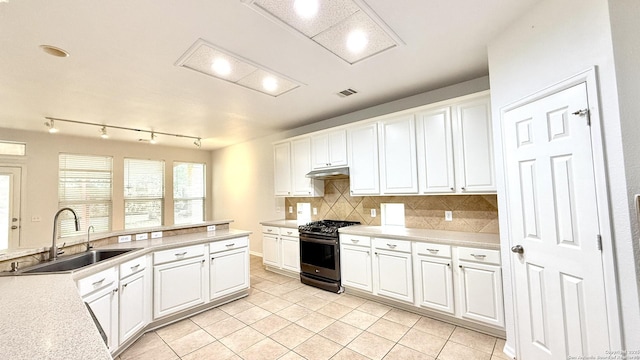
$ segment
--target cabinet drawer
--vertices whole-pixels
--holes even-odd
[[[396,251],[403,252],[411,252],[411,242],[403,240],[398,240],[382,238],[373,238],[373,244],[376,249],[380,249]]]
[[[210,253],[214,253],[222,251],[235,249],[249,246],[248,245],[248,239],[249,238],[245,237],[238,238],[228,239],[210,243],[209,246]]]
[[[280,228],[280,235],[284,236],[297,237],[299,236],[299,233],[297,227],[296,229],[288,228]]]
[[[120,265],[120,280],[132,274],[136,273],[145,269],[146,267],[146,256],[142,256],[135,259],[126,262]]]
[[[77,281],[77,285],[81,296],[86,295],[94,291],[110,286],[117,281],[116,267],[114,267],[102,271],[84,278]]]
[[[345,234],[341,234],[340,236],[340,240],[341,244],[347,245],[353,245],[366,247],[370,247],[371,243],[371,238],[366,236],[353,235]]]
[[[416,254],[430,256],[447,258],[451,258],[451,248],[449,245],[426,243],[418,242],[414,242],[414,247]]]
[[[159,251],[154,253],[154,265],[162,264],[163,263],[195,257],[204,255],[205,248],[204,245],[192,245],[194,246],[181,247],[167,250]]]
[[[463,260],[478,262],[483,263],[489,263],[493,264],[500,265],[500,252],[497,250],[480,249],[460,247],[458,250],[458,259]]]
[[[263,226],[262,232],[264,233],[276,235],[279,235],[279,229],[278,227],[268,226]]]

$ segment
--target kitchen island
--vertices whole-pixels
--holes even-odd
[[[148,317],[143,327],[120,344],[115,338],[115,344],[110,351],[103,341],[90,315],[76,286],[77,282],[111,269],[117,272],[119,266],[130,261],[141,258],[148,259],[148,275],[151,275],[152,256],[173,249],[189,247],[203,247],[205,255],[216,250],[219,246],[246,242],[246,237],[252,232],[232,229],[222,229],[217,231],[201,232],[109,245],[104,249],[136,248],[137,250],[68,273],[44,275],[6,274],[0,277],[0,308],[3,314],[0,318],[0,358],[16,360],[23,359],[79,359],[106,360],[119,353],[147,331],[230,301],[246,296],[248,292],[248,281],[245,287],[215,298],[209,296],[209,291],[202,291],[204,301],[189,308],[174,312],[169,315]],[[203,271],[204,279],[209,280],[209,271]],[[116,275],[114,295],[119,289]],[[247,280],[249,270],[247,261],[246,266]],[[203,260],[203,267],[209,263]],[[249,250],[245,248],[247,259]],[[208,282],[203,289],[208,289]]]

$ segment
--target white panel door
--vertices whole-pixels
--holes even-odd
[[[457,145],[456,161],[457,165],[456,178],[458,190],[462,192],[496,192],[493,153],[492,126],[489,97],[481,99],[472,101],[456,106],[456,122],[453,130]]]
[[[154,266],[154,319],[204,303],[205,299],[205,259],[199,257],[195,258]]]
[[[460,278],[460,313],[462,317],[482,322],[499,327],[504,327],[504,313],[501,268],[495,265],[478,264],[459,260]]]
[[[90,307],[107,337],[107,345],[110,351],[117,349],[119,345],[118,340],[118,304],[117,289],[112,286],[103,289],[91,295],[85,296],[83,299]],[[69,321],[74,321],[70,319]]]
[[[417,296],[416,302],[418,306],[434,309],[450,314],[454,314],[454,298],[453,281],[451,263],[451,259],[422,256],[414,256],[414,263],[415,285]]]
[[[289,142],[274,145],[274,190],[275,196],[290,196],[292,191],[291,155],[290,149],[291,145]]]
[[[137,274],[132,275],[127,278],[120,281],[119,308],[119,337],[121,345],[127,340],[146,325],[146,317],[147,311],[146,306],[149,295],[147,292],[146,280],[147,282],[146,271],[142,271]]]
[[[454,166],[451,119],[451,112],[449,107],[445,107],[427,112],[417,114],[417,138],[419,183],[420,193],[446,193],[455,192]]]
[[[399,118],[396,118],[380,122],[380,140],[379,144],[380,174],[380,189],[382,194],[418,194],[418,185],[416,151],[416,134],[415,123],[413,114]]]
[[[249,287],[249,274],[247,270],[249,266],[248,248],[244,247],[238,249],[211,254],[210,271],[210,298],[211,300],[245,289]]]
[[[288,237],[284,236],[280,238],[281,244],[281,265],[283,269],[295,272],[300,272],[300,251],[299,238],[295,237]]]
[[[377,123],[373,123],[348,130],[349,143],[349,147],[350,189],[352,195],[380,194],[378,163],[378,140]]]
[[[507,192],[511,245],[522,247],[523,253],[519,255],[514,254],[514,287],[517,308],[519,359],[560,359],[601,355],[609,349],[608,332],[602,259],[598,244],[599,229],[595,190],[590,128],[587,117],[576,112],[589,108],[586,93],[586,84],[583,83],[507,112],[503,120],[503,134],[506,158]]]
[[[350,287],[370,292],[372,291],[372,266],[370,253],[370,248],[368,247],[347,245],[346,244],[341,246],[341,260],[340,264],[341,268],[341,281],[344,286]]]
[[[373,267],[374,275],[374,294],[381,295],[400,300],[413,303],[414,298],[411,254],[384,250],[375,250],[375,254]]]
[[[280,267],[279,237],[275,235],[267,234],[263,234],[263,239],[262,243],[263,247],[263,264],[276,267]]]
[[[17,167],[0,167],[0,250],[19,247],[20,235],[20,210],[21,188],[21,168]]]
[[[313,180],[305,176],[311,169],[311,147],[309,138],[302,138],[291,142],[291,157],[292,195],[309,196],[313,196]]]
[[[334,131],[328,134],[328,148],[329,160],[330,166],[334,167],[339,166],[346,166],[348,162],[347,157],[347,149],[346,130],[340,130],[338,131]]]

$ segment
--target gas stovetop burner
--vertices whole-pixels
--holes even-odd
[[[339,228],[354,225],[359,225],[361,222],[351,221],[329,220],[322,220],[308,223],[304,225],[299,226],[299,230],[301,233],[312,234],[321,234],[326,235],[337,236]]]

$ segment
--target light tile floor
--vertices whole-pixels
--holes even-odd
[[[249,296],[146,334],[119,356],[117,360],[232,359],[281,359],[285,360],[302,359],[316,360],[333,359],[384,359],[495,360],[508,359],[502,352],[504,340],[346,294],[335,294],[301,284],[299,280],[265,271],[260,258],[251,256],[251,290]]]

